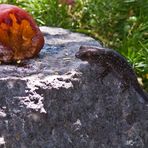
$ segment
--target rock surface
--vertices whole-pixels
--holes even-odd
[[[75,53],[81,45],[86,45],[101,46],[98,42],[91,38],[81,34],[75,33],[59,28],[40,27],[44,35],[46,44],[37,58],[27,61],[23,61],[26,63],[19,65],[0,65],[0,137],[0,147],[9,148],[148,148],[148,108],[146,104],[141,103],[139,94],[131,87],[123,92],[120,86],[121,82],[111,73],[104,78],[103,82],[98,80],[98,75],[103,71],[103,67],[91,66],[86,62],[83,62],[75,58]]]

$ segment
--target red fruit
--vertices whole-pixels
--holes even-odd
[[[5,4],[1,4],[0,7],[0,61],[5,62],[11,62],[26,59],[31,58],[37,55],[40,51],[44,44],[44,40],[43,35],[39,29],[39,28],[36,23],[31,16],[24,10],[16,6]]]

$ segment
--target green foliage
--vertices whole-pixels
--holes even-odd
[[[30,13],[31,11],[33,16],[34,15],[38,23],[42,25],[53,26],[58,26],[56,27],[64,26],[66,25],[68,20],[67,19],[68,16],[66,7],[65,7],[61,5],[60,7],[57,1],[55,0],[31,0],[33,1],[28,1],[28,3],[26,3],[26,7],[25,7]]]
[[[123,55],[124,55],[133,66],[137,73],[143,80],[145,84],[145,87],[148,91],[148,14],[148,0],[87,0],[75,0],[75,4],[71,6],[64,4],[59,3],[58,0],[1,0],[0,3],[9,3],[13,4],[18,5],[28,11],[33,15],[36,20],[38,24],[42,25],[60,27],[71,29],[71,30],[84,33],[92,36],[102,42],[104,46],[108,46],[119,51]]]

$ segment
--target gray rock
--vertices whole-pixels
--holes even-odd
[[[103,72],[103,67],[94,66],[90,66],[87,62],[83,62],[75,58],[75,53],[81,45],[85,45],[102,46],[98,42],[91,38],[81,34],[69,32],[71,31],[58,28],[53,28],[41,27],[41,29],[44,34],[46,43],[43,49],[40,53],[38,57],[27,61],[21,65],[1,65],[0,68],[0,136],[0,147],[11,148],[148,148],[148,106],[139,101],[140,95],[136,92],[132,86],[123,92],[121,88],[121,81],[112,73],[108,74],[103,80],[103,84],[98,78],[99,73]]]

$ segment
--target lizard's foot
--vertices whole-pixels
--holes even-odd
[[[123,92],[124,92],[129,88],[129,84],[125,81],[121,81],[121,83],[120,87],[122,91]]]
[[[104,84],[103,81],[103,80],[109,73],[111,71],[109,67],[105,68],[103,72],[98,75],[100,76],[97,76],[97,79],[103,84]]]

